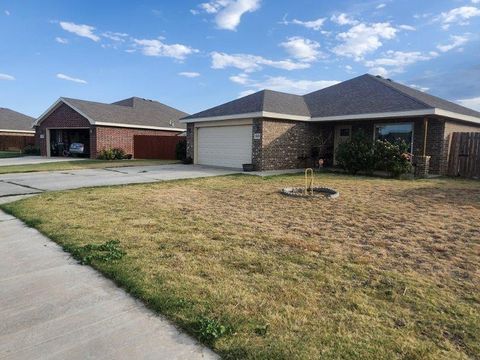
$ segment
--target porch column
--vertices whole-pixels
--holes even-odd
[[[427,149],[428,127],[428,118],[424,116],[423,127],[423,144],[422,155],[416,156],[414,157],[415,177],[424,178],[428,176],[431,156],[427,156]]]

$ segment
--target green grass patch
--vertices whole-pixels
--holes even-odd
[[[175,160],[140,160],[135,159],[131,160],[114,160],[110,161],[102,160],[91,160],[69,161],[34,164],[16,165],[0,166],[0,174],[13,173],[37,172],[44,171],[53,171],[72,170],[87,169],[110,168],[115,168],[133,166],[146,166],[170,164],[179,163]]]
[[[17,151],[0,151],[0,159],[4,158],[8,158],[21,157],[22,155],[22,153]]]
[[[136,185],[85,189],[43,194],[1,207],[53,239],[80,260],[90,264],[129,292],[228,359],[457,359],[480,358],[480,254],[480,182],[444,179],[406,181],[324,174],[316,176],[316,185],[336,188],[341,196],[333,201],[321,198],[309,200],[285,197],[278,192],[284,186],[303,186],[302,175],[277,176],[265,179],[241,175]]]

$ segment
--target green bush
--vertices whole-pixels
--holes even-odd
[[[403,174],[410,172],[412,168],[408,146],[404,141],[392,143],[391,142],[378,140],[373,143],[370,137],[366,136],[362,130],[352,134],[352,138],[348,141],[339,145],[336,154],[336,160],[339,166],[346,170],[349,174],[355,174],[361,171],[371,175],[375,169],[388,172],[392,176],[397,177]]]
[[[104,149],[99,152],[97,156],[98,159],[103,160],[118,160],[125,159],[126,155],[124,150],[120,148],[110,148],[108,149]]]
[[[183,140],[182,140],[176,144],[176,159],[179,160],[185,160],[186,158],[186,153],[187,143],[185,139]]]
[[[40,155],[40,149],[36,147],[31,145],[27,145],[22,151],[23,154],[28,155]]]
[[[412,165],[410,160],[409,147],[404,140],[393,143],[386,141],[376,140],[375,145],[376,169],[386,171],[392,176],[396,177],[409,172],[412,170]]]
[[[355,174],[360,171],[364,171],[367,173],[372,173],[375,168],[375,160],[374,147],[370,137],[369,139],[363,131],[358,131],[352,135],[350,140],[339,145],[336,152],[336,160],[339,166],[345,169],[349,174]]]

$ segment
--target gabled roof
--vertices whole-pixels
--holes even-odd
[[[298,116],[298,120],[328,121],[335,120],[381,118],[404,116],[439,115],[480,123],[480,112],[462,106],[381,77],[366,74],[302,96],[294,95],[265,90],[230,102],[185,118],[181,121],[188,122],[194,119],[198,121],[217,120],[232,118],[236,115],[254,113],[258,116],[279,115],[278,118],[289,118],[289,115]]]
[[[110,104],[69,98],[61,98],[50,108],[38,118],[36,125],[39,124],[61,104],[65,104],[73,109],[89,120],[91,124],[96,125],[152,129],[171,130],[182,131],[186,127],[177,121],[188,114],[153,100],[149,100],[136,97],[133,97]]]
[[[34,118],[12,110],[5,108],[0,108],[0,131],[6,131],[28,133],[32,133],[36,132],[33,129]]]

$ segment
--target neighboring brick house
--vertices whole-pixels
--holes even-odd
[[[350,138],[352,133],[361,129],[373,139],[378,138],[390,140],[402,138],[410,145],[417,165],[427,167],[433,174],[445,174],[447,165],[449,137],[452,132],[480,131],[480,113],[475,111],[378,76],[367,74],[303,96],[264,90],[184,118],[180,121],[187,124],[187,153],[195,163],[239,168],[244,163],[252,163],[257,170],[266,170],[296,168],[311,166],[319,159],[324,159],[326,165],[335,164],[335,149],[340,143]]]
[[[29,146],[34,146],[35,142],[35,132],[33,128],[34,118],[6,108],[0,108],[0,151],[20,151]]]
[[[134,155],[134,135],[140,135],[175,136],[185,131],[184,125],[179,123],[179,119],[188,114],[155,101],[133,97],[110,104],[66,98],[61,98],[56,102],[42,115],[38,119],[35,124],[36,132],[42,156],[62,156],[71,143],[77,142],[85,144],[85,151],[90,158],[96,158],[101,150],[113,148],[121,148],[128,154]]]

